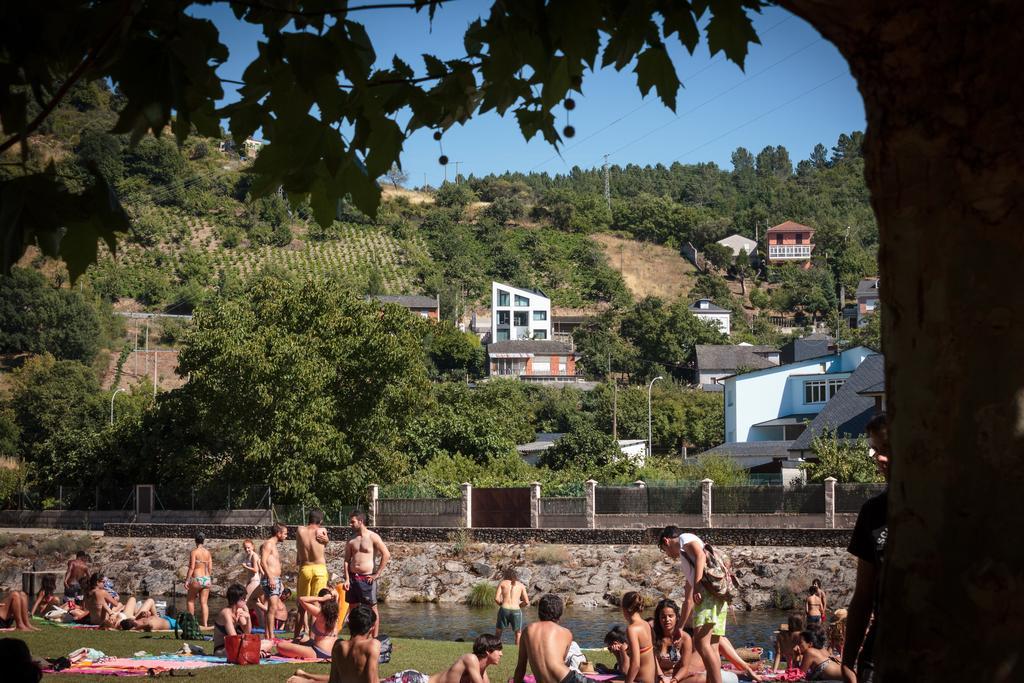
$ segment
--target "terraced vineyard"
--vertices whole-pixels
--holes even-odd
[[[125,242],[121,243],[117,262],[120,267],[130,268],[136,266],[155,268],[171,275],[187,270],[186,261],[203,260],[211,267],[213,278],[207,285],[212,286],[220,273],[245,277],[265,266],[280,267],[304,276],[319,277],[350,275],[365,279],[374,269],[380,274],[384,291],[390,294],[420,293],[415,262],[430,257],[426,245],[418,235],[401,241],[380,228],[357,225],[341,225],[336,239],[321,241],[295,239],[287,246],[252,246],[224,247],[217,238],[217,227],[209,218],[200,219],[173,208],[159,207],[154,210],[168,230],[168,238],[152,249]]]

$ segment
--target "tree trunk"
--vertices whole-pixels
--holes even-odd
[[[1024,119],[1024,70],[1020,66],[1020,33],[1024,23],[1024,3],[945,0],[880,0],[856,3],[837,0],[783,0],[779,3],[810,22],[838,47],[848,61],[865,101],[868,125],[865,147],[866,175],[880,229],[881,296],[885,310],[883,332],[893,455],[889,518],[878,650],[879,675],[883,681],[937,680],[1024,681],[1024,615],[1024,542],[1019,538],[1024,475],[1024,302],[1017,270],[1024,255],[1024,156],[1020,135]]]

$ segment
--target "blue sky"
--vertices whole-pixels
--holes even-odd
[[[460,173],[481,175],[509,171],[564,173],[575,165],[586,169],[601,164],[606,153],[611,164],[663,164],[711,161],[729,169],[732,150],[741,145],[755,153],[767,145],[785,145],[794,161],[807,157],[816,142],[831,147],[840,133],[865,129],[864,108],[853,78],[840,53],[805,22],[780,8],[770,7],[754,19],[762,44],[752,46],[743,72],[720,53],[711,58],[703,41],[692,57],[677,42],[669,48],[684,87],[679,91],[676,114],[664,107],[653,92],[641,99],[631,65],[619,73],[610,68],[585,76],[584,92],[569,120],[578,132],[562,149],[562,159],[539,136],[525,143],[511,112],[503,118],[491,113],[449,130],[443,139],[444,151],[452,161],[461,161]],[[462,0],[440,7],[431,28],[425,14],[400,9],[359,12],[351,17],[365,24],[375,46],[379,63],[386,66],[396,53],[420,72],[424,71],[420,53],[428,52],[445,59],[463,56],[462,36],[468,23],[488,10],[491,2]],[[237,79],[255,55],[259,28],[235,21],[226,4],[197,8],[196,15],[213,19],[232,55],[220,72],[223,77]],[[407,140],[401,161],[413,185],[441,183],[446,170],[437,163],[440,152],[429,131],[420,130]],[[558,126],[564,125],[565,113],[557,108]],[[448,177],[452,179],[455,165],[449,165]]]

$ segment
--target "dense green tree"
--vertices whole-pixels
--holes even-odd
[[[471,187],[465,183],[444,182],[435,194],[436,205],[455,210],[461,214],[462,210],[471,203],[477,200],[476,196]]]
[[[37,480],[49,480],[59,466],[66,450],[63,446],[77,438],[102,430],[106,423],[105,400],[95,375],[91,368],[76,361],[55,359],[50,354],[32,357],[14,373],[10,404],[20,435],[19,453],[31,467]]]
[[[623,315],[619,333],[636,348],[639,356],[639,376],[648,379],[657,374],[667,372],[681,378],[686,374],[686,364],[692,359],[695,345],[722,343],[726,340],[715,324],[699,319],[688,310],[688,303],[681,299],[670,305],[655,297],[646,297]]]
[[[406,311],[355,299],[332,283],[312,280],[302,283],[268,274],[256,280],[242,300],[220,301],[197,313],[179,358],[179,372],[191,375],[184,397],[194,405],[186,413],[196,415],[205,438],[221,455],[217,471],[204,473],[242,484],[273,484],[285,499],[354,500],[372,476],[384,483],[408,474],[410,464],[401,452],[402,434],[420,411],[428,391],[426,370],[421,357],[418,321]]]
[[[829,477],[833,477],[842,483],[880,483],[884,480],[879,473],[869,450],[867,440],[863,437],[855,439],[840,439],[834,430],[826,430],[814,437],[811,442],[811,449],[817,458],[817,462],[808,463],[805,467],[811,480],[820,482]]]
[[[609,434],[600,431],[584,422],[578,422],[550,448],[544,451],[540,458],[539,465],[555,470],[568,470],[591,474],[597,469],[605,466],[622,456],[616,443]]]
[[[731,248],[715,242],[704,245],[703,253],[706,259],[715,267],[722,271],[726,271],[733,263],[733,254]]]
[[[117,183],[123,178],[125,171],[125,165],[122,156],[122,146],[120,141],[115,137],[104,132],[96,130],[86,130],[81,135],[79,143],[75,150],[79,160],[85,164],[90,164],[112,185]]]
[[[447,321],[424,321],[424,344],[432,375],[436,377],[451,376],[458,379],[477,378],[484,374],[486,359],[485,349],[475,334],[463,332],[452,323]]]
[[[100,348],[102,334],[99,315],[96,308],[78,291],[53,288],[41,274],[33,270],[17,268],[10,275],[0,276],[0,353],[49,353],[60,359],[77,360],[87,363],[91,362]]]

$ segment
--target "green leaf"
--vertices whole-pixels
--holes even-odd
[[[706,28],[709,49],[712,56],[723,50],[728,58],[743,69],[746,56],[748,52],[748,43],[760,44],[751,19],[745,10],[745,6],[756,10],[760,4],[751,4],[742,0],[710,0],[711,17]]]
[[[443,61],[432,55],[424,53],[422,56],[429,76],[436,77],[441,77],[447,74],[448,70]]]
[[[529,141],[537,132],[541,132],[547,140],[556,145],[559,140],[557,133],[554,128],[554,118],[551,111],[524,108],[520,108],[514,111],[525,140]]]
[[[551,108],[564,98],[569,89],[570,85],[568,62],[565,57],[555,57],[550,61],[551,67],[545,79],[542,91],[542,105],[546,108]]]
[[[639,55],[634,71],[637,75],[638,87],[643,95],[647,95],[653,85],[656,89],[659,97],[667,107],[674,111],[676,106],[676,97],[680,84],[674,66],[663,44],[650,47]]]
[[[366,167],[368,175],[374,178],[378,177],[388,170],[393,162],[397,162],[405,137],[397,123],[390,119],[382,117],[373,122],[367,140],[368,152],[366,158]]]
[[[690,6],[686,3],[679,3],[672,0],[665,0],[660,4],[659,11],[663,17],[663,35],[667,40],[673,33],[678,34],[680,41],[692,55],[700,39],[699,30],[693,13]]]

